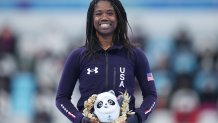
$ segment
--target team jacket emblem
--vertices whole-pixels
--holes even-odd
[[[125,67],[120,67],[120,79],[121,81],[119,87],[126,87],[124,86],[125,74]]]
[[[88,68],[87,71],[88,76],[89,75],[93,72],[96,74],[98,73],[98,67],[93,68],[95,69]]]

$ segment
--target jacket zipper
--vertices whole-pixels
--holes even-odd
[[[106,62],[106,72],[105,85],[105,91],[108,91],[108,54],[109,53],[105,52]]]
[[[113,78],[113,89],[115,89],[116,81],[116,67],[114,67],[114,70],[113,75],[114,73]]]

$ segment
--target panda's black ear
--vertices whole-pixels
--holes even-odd
[[[107,91],[111,93],[114,95],[115,95],[115,92],[112,90]]]

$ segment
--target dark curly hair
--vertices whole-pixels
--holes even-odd
[[[126,12],[122,4],[119,0],[103,0],[105,1],[109,1],[113,7],[115,11],[118,22],[117,26],[116,28],[112,39],[114,44],[121,45],[123,45],[125,49],[129,52],[132,46],[129,40],[128,33],[128,25],[131,30],[131,28],[128,22]],[[96,35],[96,31],[94,27],[93,20],[93,14],[95,6],[99,1],[104,1],[102,0],[92,0],[92,1],[89,6],[87,14],[87,18],[86,33],[86,39],[85,48],[86,46],[88,56],[92,56],[95,55],[97,48],[99,45],[98,39]]]

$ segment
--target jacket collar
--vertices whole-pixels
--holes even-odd
[[[123,48],[123,45],[115,44],[113,45],[109,48],[106,50],[107,51],[119,50]],[[103,49],[99,46],[98,46],[96,51],[98,52],[100,51],[106,51],[104,49]]]

